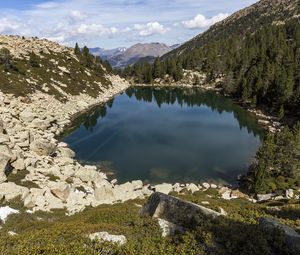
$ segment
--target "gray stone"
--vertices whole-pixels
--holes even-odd
[[[293,198],[294,197],[294,193],[293,189],[287,189],[285,192],[287,198]]]
[[[66,202],[70,194],[71,190],[69,186],[67,186],[63,189],[51,189],[51,193],[56,197],[60,199],[61,201]]]
[[[9,138],[8,135],[2,134],[0,131],[0,144],[7,143],[11,140]]]
[[[170,184],[163,183],[165,184],[160,184],[153,186],[155,187],[155,191],[158,192],[165,193],[163,194],[168,194],[173,191],[173,186]]]
[[[291,251],[295,253],[296,254],[300,254],[300,236],[295,230],[288,226],[280,223],[273,219],[262,218],[259,220],[259,224],[262,228],[273,231],[275,230],[279,230],[283,232],[285,236],[286,243]]]
[[[162,236],[165,237],[169,236],[173,236],[177,233],[184,233],[185,231],[186,230],[182,227],[172,223],[172,222],[167,221],[162,219],[158,219],[158,223],[162,232]]]
[[[103,186],[95,189],[95,199],[103,203],[109,203],[109,204],[115,201],[115,198],[113,190],[111,186]]]
[[[202,183],[202,185],[205,189],[209,189],[210,188],[210,184],[208,183]]]
[[[22,158],[18,158],[17,160],[12,163],[11,164],[12,167],[17,170],[24,170],[25,168],[25,164],[23,159]]]
[[[51,155],[54,151],[56,147],[56,145],[49,142],[49,141],[41,139],[31,142],[30,149],[36,153],[41,156],[46,156]]]
[[[186,186],[186,188],[187,190],[192,192],[193,193],[200,190],[199,189],[195,184],[194,184],[192,183]]]
[[[24,111],[20,113],[20,119],[25,122],[32,122],[36,117],[36,115],[32,112],[28,110],[24,110]]]
[[[175,197],[157,192],[150,196],[146,204],[141,210],[141,216],[149,216],[155,218],[159,218],[173,223],[173,224],[187,228],[193,227],[199,224],[208,218],[214,218],[219,216],[222,214],[202,206],[189,202],[179,199]]]
[[[56,150],[59,155],[63,157],[70,158],[74,158],[76,156],[75,152],[68,148],[64,147],[58,147],[60,148],[56,148],[58,149]]]
[[[258,202],[268,201],[268,200],[272,199],[275,195],[272,193],[268,194],[257,194],[257,198]]]
[[[10,157],[9,157],[6,155],[0,154],[0,183],[2,183],[6,181],[7,179],[5,172],[7,168],[10,161]]]
[[[98,232],[89,235],[90,240],[95,241],[109,242],[117,244],[121,246],[122,245],[126,244],[127,240],[125,236],[123,235],[112,235],[107,232]]]

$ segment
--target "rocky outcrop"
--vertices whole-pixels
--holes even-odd
[[[281,231],[284,235],[286,243],[291,251],[295,254],[300,254],[300,235],[293,229],[286,225],[280,223],[273,219],[261,218],[259,221],[259,225],[263,228],[267,230],[274,231],[274,230]]]
[[[166,221],[185,228],[192,228],[196,226],[205,220],[209,218],[214,218],[222,215],[217,212],[202,206],[189,202],[180,199],[172,196],[167,195],[162,193],[156,192],[150,196],[147,202],[141,210],[141,216],[150,216],[150,217],[162,219]]]

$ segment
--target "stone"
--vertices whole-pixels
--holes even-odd
[[[186,228],[191,228],[196,226],[204,221],[209,218],[216,218],[222,214],[202,206],[189,202],[180,199],[172,196],[167,195],[162,193],[156,192],[150,196],[147,202],[141,210],[141,216],[149,216],[155,218],[159,218],[167,221],[179,226]]]
[[[168,194],[173,191],[173,188],[171,184],[167,184],[165,183],[163,184],[159,184],[154,186],[156,192],[162,192],[160,193]]]
[[[51,189],[51,193],[56,197],[60,199],[61,201],[66,202],[70,194],[71,190],[69,185],[67,185],[63,190],[61,189]]]
[[[25,122],[32,122],[36,117],[36,116],[32,111],[28,110],[24,110],[24,111],[20,113],[20,119]]]
[[[259,221],[259,225],[264,229],[266,229],[272,231],[278,230],[282,231],[285,237],[285,240],[287,245],[291,251],[295,254],[300,254],[300,236],[295,230],[288,226],[280,223],[277,221],[273,219],[264,218],[260,218]]]
[[[0,133],[1,135],[4,131],[4,123],[2,119],[0,119]]]
[[[209,186],[213,189],[217,189],[218,186],[216,184],[212,184]]]
[[[206,189],[208,189],[212,186],[208,183],[202,183],[202,186]]]
[[[5,173],[7,169],[8,165],[10,161],[10,157],[9,157],[5,155],[0,154],[0,183],[2,183],[6,181],[7,180],[6,173]]]
[[[107,203],[109,204],[114,202],[115,200],[115,198],[113,190],[111,186],[104,186],[96,188],[94,193],[95,197],[96,200],[101,202],[103,203]]]
[[[0,144],[8,143],[10,140],[8,136],[9,135],[7,135],[0,133]]]
[[[64,147],[58,147],[60,148],[56,148],[58,149],[56,150],[59,155],[66,158],[74,158],[76,156],[75,152],[68,148]]]
[[[24,160],[25,159],[19,158],[17,160],[12,163],[11,162],[11,166],[15,169],[19,171],[22,170],[26,169],[25,168],[25,165]]]
[[[200,190],[199,189],[195,184],[194,184],[192,183],[186,186],[186,188],[187,190],[192,192],[193,193]]]
[[[84,182],[96,182],[99,178],[102,179],[101,175],[95,170],[93,169],[81,168],[75,172],[75,177],[77,177],[83,181]]]
[[[136,181],[132,181],[132,185],[134,190],[138,190],[143,188],[143,182],[140,180],[134,180]]]
[[[173,236],[178,233],[184,233],[185,231],[186,230],[182,227],[172,223],[172,222],[167,221],[162,219],[158,219],[158,223],[162,232],[162,237]]]
[[[257,194],[257,201],[260,202],[267,201],[271,199],[275,196],[275,195],[271,193],[269,194]]]
[[[46,156],[51,155],[54,151],[56,147],[56,145],[46,140],[40,139],[38,140],[36,140],[31,143],[30,148],[33,151],[37,154],[41,156]]]
[[[29,194],[29,192],[28,188],[21,186],[18,185],[12,182],[7,182],[5,183],[1,183],[0,186],[0,196],[5,198],[4,199],[7,201],[11,200],[19,196],[23,199]]]
[[[95,241],[110,242],[121,246],[125,244],[126,244],[127,240],[125,236],[123,235],[112,235],[107,232],[98,232],[89,235],[90,240]]]
[[[294,193],[293,189],[287,189],[285,192],[287,198],[293,198],[294,197]]]

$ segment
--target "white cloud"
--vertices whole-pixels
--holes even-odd
[[[169,30],[163,26],[163,25],[158,22],[150,22],[146,24],[135,24],[133,28],[134,28],[134,30],[138,31],[138,34],[143,37],[150,36],[156,34],[164,34]]]
[[[107,28],[101,24],[80,24],[76,31],[77,31],[78,34],[87,35],[93,35],[97,36],[102,35],[112,35],[117,33],[118,31],[118,29],[114,27]]]
[[[87,16],[86,14],[81,12],[77,10],[74,10],[69,13],[69,17],[71,21],[72,22],[76,22],[84,20],[88,17]]]
[[[48,10],[46,9],[53,9],[59,7],[59,4],[57,2],[51,1],[47,1],[49,2],[45,2],[35,5],[36,8]]]
[[[182,25],[186,28],[193,29],[202,29],[207,28],[220,21],[228,17],[230,15],[227,13],[219,13],[218,15],[211,17],[213,18],[207,19],[204,15],[200,14],[199,14],[192,19],[190,20],[182,21]]]
[[[20,24],[17,23],[17,22],[7,18],[1,18],[0,21],[0,33],[11,33],[19,28],[20,28]]]

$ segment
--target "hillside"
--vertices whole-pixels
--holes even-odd
[[[164,55],[163,58],[164,59],[174,56],[178,56],[190,50],[196,49],[214,41],[225,39],[235,36],[243,37],[248,33],[250,34],[255,32],[268,25],[282,25],[286,21],[299,18],[299,14],[300,8],[298,0],[261,0],[251,6],[237,12],[220,22],[214,25],[208,30],[185,43],[178,48]]]
[[[42,40],[35,38],[29,38],[14,36],[0,36],[0,90],[6,94],[10,93],[23,96],[36,91],[40,91],[50,95],[54,95],[61,100],[65,99],[69,95],[77,95],[84,93],[93,97],[97,97],[100,93],[112,86],[111,77],[102,64],[100,59],[91,60],[92,63],[88,63],[83,59],[75,55],[74,49],[68,48],[47,40]]]

